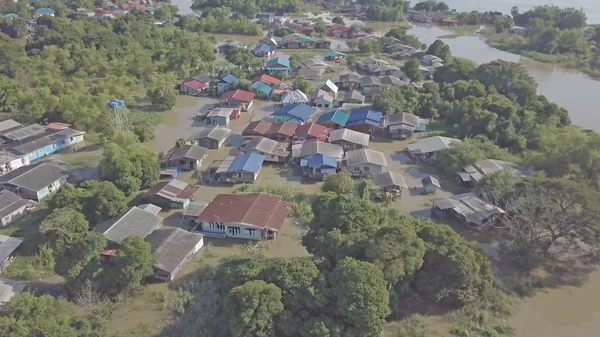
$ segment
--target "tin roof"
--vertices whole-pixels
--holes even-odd
[[[299,125],[294,123],[288,122],[281,122],[277,123],[273,123],[270,128],[270,129],[267,134],[268,136],[283,135],[288,137],[292,137],[295,133],[297,128]]]
[[[255,97],[255,93],[250,92],[238,89],[229,91],[223,93],[219,99],[219,101],[226,101],[232,99],[248,103],[252,101]]]
[[[248,124],[246,128],[242,131],[242,135],[245,136],[263,136],[269,133],[272,123],[269,122],[264,120],[258,120],[260,121],[255,121]]]
[[[188,184],[182,181],[175,179],[171,179],[173,180],[160,181],[151,188],[147,193],[149,195],[156,195],[172,201],[177,202],[183,203],[192,197],[199,190],[200,186]]]
[[[328,128],[322,125],[313,123],[308,123],[298,126],[295,133],[295,137],[301,137],[308,136],[319,139],[325,141],[330,132]]]
[[[370,135],[353,130],[349,129],[338,129],[331,132],[329,136],[329,142],[333,143],[339,141],[344,141],[368,147],[369,143]]]
[[[265,157],[261,155],[254,153],[243,153],[238,155],[237,155],[229,167],[227,171],[230,172],[239,172],[243,171],[255,173],[258,173],[262,167]]]
[[[380,166],[387,167],[387,161],[384,154],[381,152],[368,149],[357,149],[359,150],[348,151],[345,158],[347,166],[352,166],[366,164],[371,164]]]

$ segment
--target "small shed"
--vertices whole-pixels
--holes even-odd
[[[376,180],[381,189],[385,191],[400,195],[404,189],[408,189],[408,186],[404,178],[401,174],[395,172],[390,171],[381,173],[375,177]]]
[[[424,189],[424,194],[433,194],[438,190],[436,189],[441,189],[441,186],[438,179],[432,176],[428,176],[421,179],[422,184]]]
[[[190,139],[191,143],[210,149],[218,149],[226,140],[231,132],[230,129],[218,127],[212,128],[203,128],[199,131],[194,134]]]
[[[240,119],[240,112],[238,109],[228,108],[214,108],[207,114],[206,118],[209,123],[213,125],[217,125],[224,126],[228,125],[231,119]]]

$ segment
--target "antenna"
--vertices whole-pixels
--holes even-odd
[[[128,130],[129,128],[127,117],[123,113],[123,109],[126,108],[125,102],[123,100],[115,99],[107,102],[107,108],[111,113],[113,120],[114,126],[117,132],[122,132]]]

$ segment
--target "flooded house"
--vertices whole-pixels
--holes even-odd
[[[301,91],[299,90],[295,90],[288,93],[283,94],[281,100],[281,105],[301,104],[305,104],[309,103],[309,99],[307,95]]]
[[[346,123],[346,128],[347,128],[360,132],[368,134],[373,134],[380,126],[381,120],[383,115],[382,112],[376,109],[371,106],[365,106],[351,111],[349,117],[348,121]]]
[[[53,161],[44,161],[28,166],[24,166],[0,176],[0,186],[5,189],[11,191],[24,198],[33,200],[39,202],[52,195],[58,191],[63,185],[67,183],[69,172],[62,163]]]
[[[320,124],[330,129],[331,130],[335,130],[344,127],[348,119],[349,114],[341,110],[332,110],[321,115],[317,121],[317,124]]]
[[[308,80],[310,81],[319,79],[325,75],[326,69],[327,68],[306,67],[300,67],[297,72],[297,76],[302,76]]]
[[[354,176],[375,176],[387,170],[387,161],[384,154],[378,151],[367,149],[359,149],[346,152],[344,160],[347,170]]]
[[[297,127],[294,137],[294,141],[303,142],[310,140],[314,140],[327,141],[330,130],[326,127],[322,125],[314,123],[307,123]]]
[[[346,62],[347,54],[342,53],[337,51],[331,50],[323,55],[323,56],[326,61],[334,62],[340,64],[346,64]]]
[[[397,114],[391,114],[384,117],[383,121],[383,125],[388,136],[394,139],[406,139],[411,137],[414,132],[425,132],[428,122],[415,115],[407,113],[399,113]]]
[[[504,210],[477,197],[472,193],[465,193],[446,197],[429,199],[432,203],[431,210],[433,216],[443,218],[451,216],[471,227],[480,226],[494,221],[499,217],[506,213]]]
[[[322,108],[327,109],[332,108],[335,100],[335,96],[329,92],[320,89],[316,89],[310,93],[309,97],[312,105],[318,108]]]
[[[309,142],[306,142],[301,145],[299,153],[299,157],[306,159],[312,156],[319,155],[325,155],[336,158],[338,162],[342,160],[344,156],[344,152],[342,147],[338,145],[328,143],[319,141],[313,141]]]
[[[421,182],[423,186],[423,193],[421,194],[434,194],[439,189],[441,189],[441,185],[438,179],[432,176],[426,176],[421,179]]]
[[[252,48],[251,52],[254,56],[259,57],[265,57],[270,58],[275,55],[276,51],[275,47],[265,43],[261,43]]]
[[[277,85],[281,84],[281,80],[272,76],[265,74],[261,74],[253,78],[252,83],[256,83],[258,82],[263,83],[271,87],[277,86]]]
[[[329,79],[328,79],[324,82],[320,83],[315,86],[315,90],[321,90],[326,92],[334,96],[337,95],[339,88]]]
[[[111,245],[119,245],[126,237],[137,236],[145,238],[155,230],[161,228],[163,224],[164,218],[156,214],[161,210],[158,206],[145,208],[134,206],[128,210],[125,214],[106,221],[97,226],[94,231],[98,233],[103,234]]]
[[[306,159],[300,159],[300,166],[303,171],[303,175],[311,179],[322,179],[328,175],[337,173],[338,163],[336,158],[327,155],[319,154],[310,157]]]
[[[29,200],[21,198],[20,196],[8,190],[0,190],[0,227],[6,227],[26,214],[28,210],[34,207],[35,203]]]
[[[379,78],[381,85],[396,87],[401,87],[408,86],[410,83],[406,81],[401,80],[400,78],[395,76],[388,75],[386,76],[379,76]]]
[[[382,85],[381,81],[378,77],[374,76],[362,76],[359,80],[358,87],[364,96],[371,96],[376,95],[379,91]]]
[[[217,82],[217,93],[220,94],[230,90],[235,84],[239,82],[239,79],[233,75],[229,74],[224,77]]]
[[[13,153],[9,152],[5,150],[0,150],[0,175],[4,174],[19,168],[23,166],[26,166],[30,164],[27,156],[23,155],[17,155]]]
[[[272,87],[262,82],[254,82],[251,86],[252,91],[256,93],[261,98],[268,99],[271,95],[273,91]]]
[[[395,194],[400,195],[402,194],[403,190],[408,190],[408,186],[406,182],[404,177],[399,173],[388,171],[386,172],[383,172],[375,176],[375,180],[380,188],[385,191]]]
[[[206,157],[208,153],[208,149],[197,145],[187,145],[179,148],[175,147],[159,159],[159,166],[162,168],[177,168],[184,171],[199,170],[203,161]]]
[[[19,237],[15,237],[3,235],[0,235],[0,272],[4,271],[4,270],[12,261],[18,248],[23,242],[26,239]],[[2,295],[4,295],[0,297],[0,307],[7,302],[6,297],[6,291],[2,287],[7,280],[0,278],[0,290],[2,290]],[[24,283],[21,292],[25,287]]]
[[[204,244],[203,235],[196,233],[192,233],[183,229],[175,227],[164,227],[153,231],[144,239],[150,246],[151,253],[156,262],[153,268],[153,272],[152,277],[158,280],[169,282],[173,280],[178,274],[196,254],[200,251]]]
[[[457,172],[456,179],[458,185],[471,186],[483,179],[487,175],[493,174],[505,170],[509,172],[516,177],[522,177],[526,176],[530,173],[518,165],[512,162],[490,159],[486,159],[464,167],[462,172]]]
[[[269,133],[272,123],[265,120],[260,120],[258,121],[254,121],[248,124],[244,129],[241,134],[245,138],[250,138],[265,137]]]
[[[291,122],[277,122],[272,124],[269,130],[266,135],[267,138],[274,140],[278,142],[289,142],[294,135],[296,130],[299,125]]]
[[[411,54],[419,50],[411,46],[400,43],[393,43],[395,44],[391,44],[384,47],[384,52],[389,54],[400,53],[404,53]]]
[[[221,107],[232,107],[240,109],[242,111],[247,111],[251,109],[254,101],[255,93],[243,90],[237,89],[223,93],[219,99],[219,103]]]
[[[207,236],[222,238],[235,238],[255,240],[275,239],[288,215],[290,204],[282,200],[280,196],[262,193],[250,193],[246,194],[220,194],[215,197],[196,219],[197,225],[195,230]]]
[[[443,60],[440,58],[434,55],[427,54],[423,56],[422,55],[421,62],[424,66],[434,66],[435,63],[441,63],[443,66]]]
[[[204,94],[209,89],[209,85],[202,81],[195,79],[184,81],[179,85],[179,90],[181,94],[191,95],[196,96],[200,96]]]
[[[366,148],[368,147],[370,138],[369,134],[362,133],[354,130],[343,128],[345,129],[341,129],[333,130],[329,135],[329,142],[341,146],[345,151],[349,151]]]
[[[450,148],[451,144],[455,143],[459,143],[462,141],[458,139],[440,136],[434,136],[420,139],[417,141],[407,146],[407,152],[413,159],[421,161],[422,160],[435,160],[439,152],[446,149]]]
[[[238,109],[230,108],[222,108],[218,107],[209,111],[207,115],[206,114],[206,119],[208,123],[212,125],[227,126],[231,119],[240,119],[240,112]]]
[[[300,125],[308,122],[311,117],[318,111],[318,109],[305,104],[291,104],[289,105],[285,105],[273,112],[272,115],[274,118],[275,122],[288,122]]]
[[[254,183],[257,179],[265,160],[265,156],[254,153],[243,153],[236,156],[227,156],[224,160],[217,162],[217,166],[212,174],[212,179],[219,183],[229,183],[233,184],[238,183]]]
[[[291,69],[290,62],[288,58],[280,57],[276,57],[266,61],[265,68],[269,73],[278,75],[279,76],[287,76]]]
[[[226,128],[218,127],[205,127],[197,131],[194,135],[190,137],[189,141],[193,144],[206,148],[211,149],[217,149],[221,147],[225,142],[232,130]]]
[[[146,196],[151,203],[165,208],[180,209],[185,209],[194,199],[195,193],[199,190],[200,186],[186,183],[176,179],[171,179],[169,180],[163,180],[158,182],[152,187],[149,190],[146,194]]]
[[[85,132],[69,128],[68,124],[53,122],[46,126],[37,124],[27,126],[3,133],[0,137],[5,141],[4,149],[14,154],[21,156],[26,156],[29,162],[33,162],[84,141],[84,136]]]
[[[268,162],[277,163],[285,163],[290,153],[288,149],[289,143],[278,142],[274,140],[267,138],[262,137],[252,139],[239,150],[245,153],[251,153],[258,154],[264,156],[264,161]]]

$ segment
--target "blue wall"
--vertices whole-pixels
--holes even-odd
[[[38,160],[44,157],[62,150],[62,141],[59,141],[55,143],[47,146],[46,146],[28,154],[27,155],[28,160],[31,162]]]

